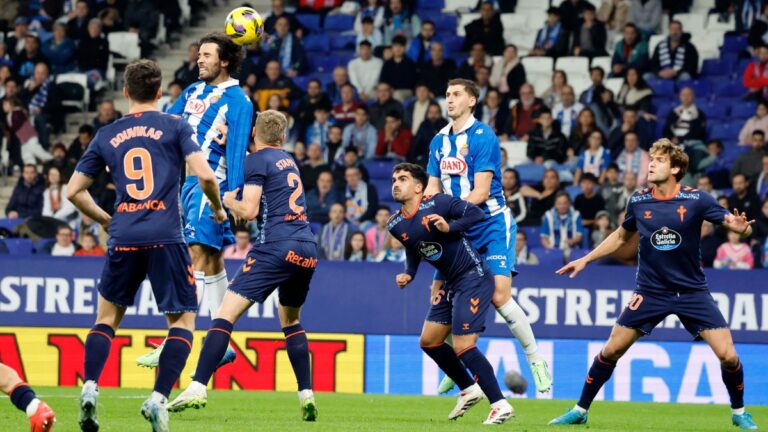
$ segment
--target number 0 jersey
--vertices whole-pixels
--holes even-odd
[[[128,115],[99,129],[76,167],[76,171],[94,179],[106,166],[111,173],[116,190],[116,198],[113,218],[109,230],[109,245],[153,245],[183,243],[179,196],[180,171],[188,155],[201,151],[191,127],[179,117],[154,111]]]
[[[306,203],[299,171],[292,157],[281,149],[267,147],[257,151],[247,156],[245,162],[245,185],[263,186],[257,222],[259,230],[258,243],[264,243],[285,240],[293,240],[315,242],[314,237],[309,227],[306,211]]]

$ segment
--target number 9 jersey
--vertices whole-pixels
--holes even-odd
[[[77,165],[76,171],[91,178],[97,177],[105,166],[109,168],[116,191],[116,199],[113,217],[109,230],[109,246],[134,246],[172,244],[183,244],[179,195],[180,171],[188,155],[201,150],[195,139],[193,129],[178,116],[149,111],[128,115],[100,129],[95,136]]]

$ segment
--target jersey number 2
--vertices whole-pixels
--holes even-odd
[[[143,189],[139,189],[136,184],[128,184],[126,187],[127,194],[132,198],[138,200],[145,200],[152,194],[154,187],[154,180],[151,159],[151,155],[148,150],[141,148],[133,148],[126,153],[124,157],[124,172],[126,177],[130,180],[142,180],[144,185]],[[136,162],[138,158],[141,167],[137,168]]]
[[[288,187],[295,188],[289,199],[289,206],[292,211],[297,214],[302,214],[304,211],[304,207],[297,204],[297,201],[301,196],[303,192],[303,187],[300,178],[297,174],[293,173],[289,173],[287,176]]]

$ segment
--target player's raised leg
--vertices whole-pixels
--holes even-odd
[[[281,327],[284,334],[287,353],[297,380],[299,399],[303,421],[316,421],[318,414],[317,405],[315,401],[312,386],[310,364],[310,356],[307,336],[299,320],[301,307],[286,306],[281,304],[278,310]]]
[[[15,370],[5,364],[0,364],[0,391],[8,395],[13,405],[28,416],[32,432],[46,432],[52,429],[56,420],[55,414],[51,408],[44,402],[38,399],[33,389],[21,379]]]
[[[743,366],[736,352],[730,330],[726,328],[702,330],[699,336],[708,343],[721,363],[721,373],[723,381],[729,394],[732,412],[732,424],[742,429],[753,430],[758,429],[750,414],[745,411],[744,398],[744,377]]]
[[[610,379],[618,361],[623,355],[642,334],[640,331],[615,324],[608,341],[601,351],[595,358],[588,372],[579,400],[575,406],[564,414],[550,421],[549,425],[587,424],[588,416],[588,411],[595,397],[604,384]]]

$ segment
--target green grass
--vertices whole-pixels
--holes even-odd
[[[319,410],[319,421],[315,423],[301,423],[296,393],[210,391],[207,408],[171,414],[171,429],[175,431],[201,431],[205,432],[259,430],[268,432],[295,431],[372,431],[463,431],[476,430],[489,411],[487,402],[480,403],[458,421],[450,422],[446,418],[454,403],[454,398],[439,397],[359,395],[321,393],[316,396]],[[512,431],[541,431],[585,429],[592,431],[637,431],[641,430],[691,432],[736,430],[730,426],[730,411],[727,406],[671,404],[596,402],[591,411],[589,425],[563,428],[547,427],[546,423],[572,405],[573,401],[553,401],[512,399],[518,416],[501,427]],[[102,389],[99,401],[99,416],[102,431],[134,431],[149,430],[148,425],[139,413],[140,405],[148,394],[147,390],[119,389]],[[79,431],[77,420],[77,400],[79,388],[41,388],[35,389],[56,411],[58,420],[54,431]],[[29,431],[22,413],[12,408],[7,400],[0,403],[0,424],[3,431]],[[768,407],[751,407],[751,411],[758,425],[768,426]]]

